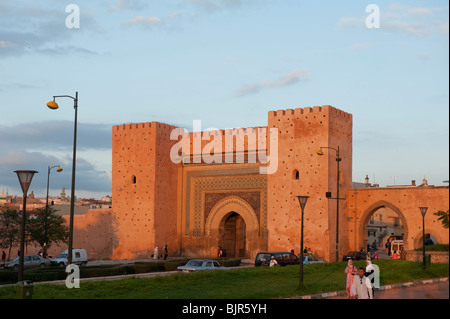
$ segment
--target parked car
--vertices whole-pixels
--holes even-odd
[[[343,261],[348,261],[349,259],[356,260],[366,260],[367,258],[367,252],[363,251],[353,251],[348,253],[343,256]]]
[[[86,265],[88,261],[86,249],[73,249],[72,252],[72,262],[73,264],[82,265]],[[52,265],[67,266],[68,262],[68,250],[64,250],[60,255],[50,261]]]
[[[25,255],[24,258],[24,269],[29,269],[33,268],[46,267],[51,265],[51,261],[38,255]],[[19,262],[20,258],[19,256],[9,262],[6,262],[4,266],[5,269],[8,269],[16,271],[19,269]]]
[[[289,252],[260,252],[256,255],[254,265],[255,263],[255,267],[262,266],[268,266],[272,256],[274,257],[278,264],[278,265],[283,266],[296,264],[300,264],[300,260],[298,256]]]
[[[219,262],[215,260],[201,260],[197,259],[195,260],[190,260],[186,265],[177,267],[177,271],[180,272],[184,272],[188,273],[193,272],[205,270],[218,270],[216,269],[225,270],[230,268],[221,266]]]

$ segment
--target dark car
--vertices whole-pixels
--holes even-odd
[[[349,259],[356,260],[363,260],[367,259],[367,252],[363,251],[353,251],[348,253],[343,256],[343,261],[348,261]]]
[[[300,260],[298,256],[289,252],[260,252],[256,255],[255,260],[255,267],[262,266],[268,266],[272,256],[273,256],[276,261],[277,261],[278,265],[282,266],[298,264],[300,263]]]

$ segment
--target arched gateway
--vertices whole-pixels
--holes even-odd
[[[258,243],[259,227],[258,219],[252,207],[244,200],[236,196],[229,196],[218,202],[212,209],[205,224],[205,235],[210,237],[210,242],[213,247],[221,246],[227,257],[248,257],[254,255],[253,252],[261,248]]]

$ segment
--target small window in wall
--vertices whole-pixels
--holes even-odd
[[[134,174],[132,177],[132,183],[135,184],[136,184],[136,177]]]
[[[296,180],[299,180],[299,171],[298,170],[294,170],[293,174],[293,178]]]

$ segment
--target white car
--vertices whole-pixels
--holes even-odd
[[[215,260],[201,260],[197,259],[195,260],[190,260],[185,266],[181,266],[177,267],[177,271],[179,272],[183,272],[187,273],[199,271],[204,270],[218,270],[216,269],[225,270],[230,268],[221,266],[219,262]]]
[[[73,264],[82,265],[86,265],[88,261],[87,257],[87,253],[85,249],[73,249],[72,252],[72,262]],[[51,260],[51,265],[67,266],[68,262],[68,250],[66,250],[63,252],[57,257]]]

